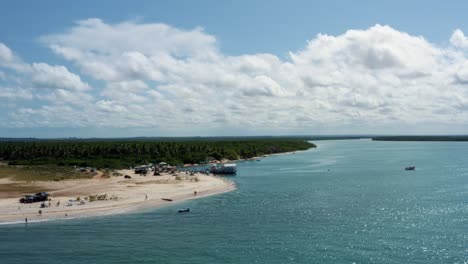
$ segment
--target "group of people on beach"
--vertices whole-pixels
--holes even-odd
[[[51,207],[51,203],[52,199],[50,197],[48,200],[48,204],[47,204],[44,202],[41,203],[40,208],[43,208]],[[41,216],[43,215],[43,211],[40,209],[38,211],[38,215]],[[56,206],[56,207],[60,206],[60,201],[57,201]],[[25,221],[25,223],[28,223],[28,219],[26,216]],[[19,210],[22,208],[18,207],[18,211]],[[67,214],[64,215],[67,216]]]

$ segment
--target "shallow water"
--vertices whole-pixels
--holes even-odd
[[[239,188],[233,192],[188,202],[176,206],[133,214],[20,225],[0,226],[0,263],[217,263],[464,263],[468,262],[468,143],[454,142],[374,142],[367,140],[345,140],[341,141],[317,141],[318,148],[292,155],[272,156],[260,161],[245,161],[238,164],[238,176],[232,178]],[[191,212],[187,214],[177,214],[176,209],[190,206]],[[404,166],[416,165],[417,171],[403,171]]]

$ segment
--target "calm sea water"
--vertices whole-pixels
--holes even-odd
[[[270,157],[258,162],[239,162],[239,175],[231,179],[239,185],[236,191],[166,208],[133,214],[0,227],[0,263],[224,263],[468,263],[468,143],[374,142],[367,140],[344,141],[318,141],[318,148],[296,154]],[[179,215],[174,211],[181,207],[191,207],[192,213]],[[417,165],[417,171],[403,171],[404,166]]]

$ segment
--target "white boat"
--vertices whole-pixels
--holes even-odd
[[[236,174],[237,172],[237,167],[235,163],[229,163],[225,164],[217,165],[213,164],[210,169],[210,172],[216,174]]]

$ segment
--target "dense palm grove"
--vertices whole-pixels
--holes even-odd
[[[303,139],[292,138],[294,139],[272,138],[268,139],[245,139],[223,140],[163,141],[111,141],[107,140],[99,141],[93,140],[87,141],[67,140],[47,141],[12,141],[0,142],[0,159],[6,160],[12,165],[26,164],[30,165],[39,164],[55,164],[63,166],[91,166],[101,168],[120,168],[132,166],[136,164],[165,161],[171,164],[198,163],[211,158],[218,159],[228,159],[249,158],[262,155],[308,149],[316,146]]]

